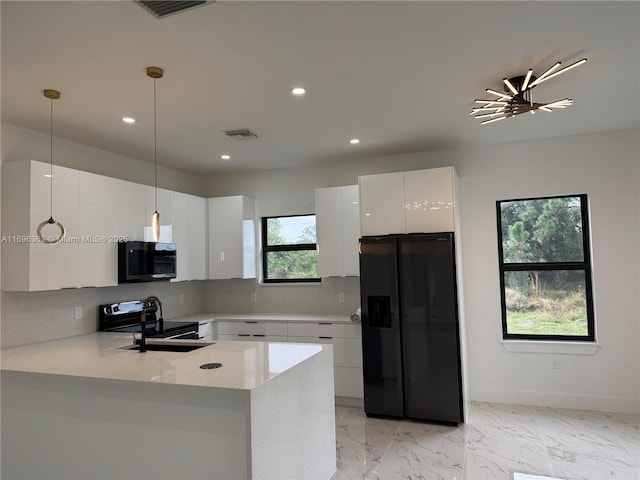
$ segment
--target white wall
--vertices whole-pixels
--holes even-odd
[[[358,175],[455,165],[460,180],[464,280],[470,386],[472,400],[634,412],[640,411],[640,306],[638,302],[640,287],[639,249],[640,191],[640,155],[639,132],[635,129],[476,148],[428,152],[334,163],[322,166],[210,177],[205,192],[208,196],[246,194],[256,197],[259,216],[313,212],[313,188],[356,183]],[[594,355],[507,352],[502,346],[495,200],[523,197],[587,193],[590,201],[597,339],[601,346]],[[256,284],[247,284],[239,290],[242,296],[236,298],[235,289],[206,282],[205,303],[209,309],[224,311],[226,306],[243,304]],[[299,290],[280,287],[272,293],[268,287],[257,287],[258,297],[265,305],[278,305],[278,298],[288,298],[287,308],[303,310],[309,307],[307,296],[298,297]],[[551,355],[560,357],[561,369],[551,369]],[[259,305],[246,307],[259,311]],[[227,293],[215,297],[222,289]]]
[[[631,130],[506,145],[464,152],[458,170],[461,177],[463,240],[470,371],[473,399],[481,400],[619,411],[639,411],[639,326],[640,316],[637,299],[640,286],[638,279],[640,258],[638,254],[639,234],[638,212],[640,203],[638,175],[640,155],[637,130]],[[593,355],[511,353],[504,350],[500,343],[501,334],[495,217],[495,200],[511,198],[574,193],[587,193],[589,198],[591,219],[594,294],[597,336],[601,348]],[[551,370],[551,356],[559,356],[561,369]]]
[[[154,185],[154,167],[153,163],[146,162],[67,140],[54,136],[53,151],[53,164],[148,185]],[[2,151],[2,163],[27,159],[49,163],[51,148],[49,134],[27,129],[3,121],[1,125]],[[158,165],[158,187],[197,195],[201,194],[203,185],[200,177],[173,169],[163,167]]]

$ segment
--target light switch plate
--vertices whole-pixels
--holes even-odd
[[[83,316],[83,310],[82,306],[75,306],[74,313],[75,320],[82,320]]]

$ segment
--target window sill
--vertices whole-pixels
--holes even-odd
[[[551,341],[510,340],[502,340],[500,343],[507,352],[518,353],[548,353],[561,354],[584,355],[595,355],[601,345],[595,342],[573,342]]]

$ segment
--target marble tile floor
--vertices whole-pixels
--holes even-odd
[[[468,423],[454,427],[403,420],[367,418],[361,408],[336,406],[337,471],[332,480],[356,479],[361,480],[390,480],[394,479],[447,480],[640,480],[640,415],[483,403],[473,403]]]

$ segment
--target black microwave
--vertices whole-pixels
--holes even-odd
[[[172,278],[176,278],[176,245],[172,243],[146,242],[139,241],[128,241],[118,243],[118,282],[123,283],[144,282],[162,280],[168,280]]]

